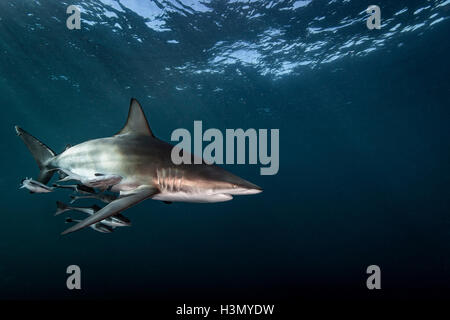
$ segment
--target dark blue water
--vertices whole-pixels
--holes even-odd
[[[94,298],[215,299],[247,299],[272,301],[296,297],[365,297],[366,266],[378,264],[382,272],[382,297],[448,297],[450,290],[450,160],[449,1],[378,1],[382,17],[382,30],[368,30],[366,25],[368,1],[176,1],[118,0],[62,1],[1,0],[0,5],[0,90],[2,151],[0,249],[0,299]],[[67,192],[38,195],[17,190],[22,177],[38,175],[37,166],[12,127],[18,124],[60,153],[66,145],[115,134],[125,122],[129,101],[133,96],[141,101],[155,135],[169,142],[172,130],[181,127],[192,130],[194,120],[202,120],[204,128],[280,128],[280,170],[276,176],[260,176],[259,165],[230,165],[225,168],[265,188],[263,194],[237,197],[231,202],[211,204],[164,203],[148,200],[125,212],[134,225],[105,235],[87,229],[61,238],[60,232],[67,228],[62,216],[54,217],[55,200],[68,200]],[[75,264],[82,268],[82,291],[76,292],[66,290],[66,266]],[[66,29],[66,8],[70,3],[81,6],[82,30]]]

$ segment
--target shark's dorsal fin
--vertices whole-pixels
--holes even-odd
[[[147,120],[140,104],[136,99],[132,98],[130,104],[129,112],[126,124],[116,135],[128,134],[139,135],[146,135],[150,136],[155,137],[150,128]]]

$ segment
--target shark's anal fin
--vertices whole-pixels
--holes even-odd
[[[158,189],[153,187],[147,186],[141,186],[131,192],[128,192],[126,195],[115,200],[94,214],[70,228],[64,231],[61,235],[64,235],[81,229],[103,220],[124,210],[158,193],[159,191]]]
[[[126,124],[124,126],[116,135],[130,134],[139,135],[143,135],[155,137],[149,125],[141,106],[137,100],[133,98],[130,103],[129,113]]]

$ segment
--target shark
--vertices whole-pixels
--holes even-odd
[[[61,235],[69,234],[92,225],[117,214],[147,199],[152,199],[167,202],[184,202],[211,203],[229,201],[236,195],[246,195],[262,193],[262,188],[216,165],[207,163],[203,161],[199,164],[174,164],[171,158],[171,153],[174,146],[156,137],[150,127],[141,105],[135,98],[131,99],[127,120],[122,129],[112,136],[86,141],[68,148],[58,155],[45,144],[18,126],[14,126],[16,133],[23,141],[38,165],[40,171],[37,181],[43,184],[47,184],[55,172],[63,173],[67,176],[82,182],[83,185],[119,193],[118,198],[112,201],[104,207],[88,217],[62,232]],[[190,157],[194,158],[193,154],[188,153]]]

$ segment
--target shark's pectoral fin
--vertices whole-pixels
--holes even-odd
[[[160,191],[154,187],[146,186],[142,186],[113,201],[103,208],[84,220],[78,223],[72,227],[64,231],[61,235],[67,234],[81,229],[91,225],[107,218],[118,213],[158,193]]]

